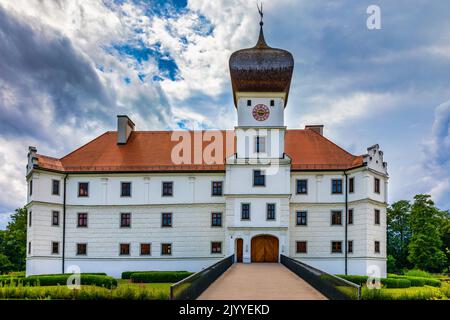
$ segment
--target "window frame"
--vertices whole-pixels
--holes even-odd
[[[29,211],[28,214],[28,227],[32,227],[32,211]]]
[[[343,250],[342,245],[342,241],[340,240],[334,240],[332,241],[331,242],[331,253],[334,254],[342,254]],[[340,251],[334,251],[334,246],[333,246],[336,242],[336,244],[339,243],[340,245]]]
[[[53,227],[59,227],[60,225],[60,211],[56,210],[52,210],[51,225]],[[58,215],[56,215],[57,219],[57,223],[55,223],[55,213]]]
[[[60,249],[60,247],[59,242],[55,241],[52,241],[51,246],[51,254],[54,255],[59,255]],[[57,248],[56,253],[54,249],[55,249],[55,244],[56,246],[56,250]]]
[[[60,194],[60,180],[54,179],[52,179],[52,190],[51,194],[57,196],[61,195]],[[55,181],[57,184],[57,191],[55,194]]]
[[[86,212],[78,212],[77,215],[77,228],[87,228],[88,226],[88,213]],[[86,215],[86,224],[84,225],[80,225],[80,215]]]
[[[174,182],[172,181],[162,181],[161,188],[161,193],[162,197],[173,197],[174,191]],[[171,193],[169,194],[165,194],[165,189],[164,185],[166,184],[170,184],[171,186]]]
[[[211,241],[211,254],[222,254],[222,242],[220,241]],[[220,250],[221,251],[216,251],[212,250],[214,249],[214,244],[219,244]]]
[[[275,106],[275,101],[276,100],[272,99],[270,101],[270,106],[273,107]]]
[[[139,245],[140,251],[140,256],[151,256],[152,248],[151,243],[140,243],[140,247]],[[149,250],[148,253],[143,253],[143,245],[149,246],[148,247]]]
[[[78,182],[78,189],[77,194],[78,192],[78,198],[88,198],[89,196],[89,182]],[[80,194],[80,187],[82,184],[86,184],[87,188],[86,195],[84,195]]]
[[[306,210],[296,210],[296,226],[304,227],[308,225],[308,211]],[[304,219],[305,223],[304,224],[300,223],[299,222],[299,214],[300,216],[303,212],[305,214]],[[300,217],[301,220],[303,218],[301,217]]]
[[[299,241],[296,241],[296,253],[299,254],[307,254],[308,252],[308,242],[303,240]],[[300,243],[304,243],[305,247],[304,246],[305,250],[303,251],[299,251],[299,244],[302,244]]]
[[[308,193],[308,179],[296,179],[296,194],[299,195],[307,195]],[[299,187],[299,182],[305,182],[305,192],[300,192]]]
[[[29,182],[29,196],[32,196],[33,194],[33,179],[30,179]]]
[[[247,203],[241,203],[241,221],[250,221],[251,219],[251,203],[245,202]],[[244,218],[243,216],[244,210],[244,206],[247,206],[248,204],[248,218]]]
[[[380,254],[381,252],[381,242],[377,240],[375,240],[374,243],[374,253],[376,254]]]
[[[120,195],[121,198],[131,198],[132,196],[132,182],[130,181],[121,181],[120,184],[121,188]],[[124,187],[123,189],[124,184],[129,184],[129,193],[128,195],[124,195]]]
[[[223,195],[223,181],[211,181],[211,196],[214,197],[222,197]],[[216,186],[215,188],[214,184],[220,184],[220,194],[216,194],[214,191],[216,190]]]
[[[126,229],[131,228],[132,220],[132,214],[129,212],[121,212],[120,215],[120,228],[124,228]],[[128,218],[125,218],[125,221],[129,220],[128,221],[128,225],[125,225],[123,224],[124,220],[124,215],[128,215]]]
[[[334,195],[338,195],[343,194],[343,180],[342,178],[339,178],[335,179],[331,179],[331,194]],[[336,183],[336,188],[339,189],[338,186],[340,186],[340,191],[338,191],[334,192],[334,182],[341,182],[337,184]]]
[[[349,194],[352,193],[354,193],[355,189],[354,191],[355,187],[354,189],[355,185],[355,179],[354,177],[350,177],[349,180]]]
[[[161,215],[161,227],[164,228],[172,228],[173,226],[173,213],[171,212],[162,212]],[[167,216],[171,217],[170,218],[170,224],[164,224],[165,218]]]
[[[352,254],[353,252],[353,240],[348,240],[347,247],[347,253]]]
[[[342,210],[331,210],[331,226],[342,226],[343,224],[342,214]],[[339,223],[335,223],[333,222],[333,218],[334,214],[337,214],[335,213],[339,213]]]
[[[211,227],[220,228],[222,227],[222,212],[214,211],[212,212],[211,213]],[[217,217],[215,217],[215,215],[219,215],[220,219],[220,224],[214,224],[214,221],[217,221]]]
[[[353,225],[354,215],[354,210],[355,209],[352,208],[348,209],[347,221],[347,225]]]
[[[88,247],[87,243],[76,243],[76,256],[87,256],[87,247]],[[80,250],[80,246],[84,246],[84,253],[80,253],[79,248]]]
[[[131,254],[131,244],[129,243],[119,243],[119,256],[130,256]],[[128,248],[128,253],[122,253],[122,246],[127,246]]]
[[[266,176],[263,172],[263,170],[258,169],[254,169],[256,170],[253,170],[253,187],[265,187],[266,185]],[[255,178],[261,178],[261,176],[263,180],[263,184],[255,184],[256,181]],[[256,172],[259,172],[259,176],[256,176]]]
[[[374,208],[374,225],[378,226],[381,225],[381,210],[379,209]]]
[[[266,220],[269,221],[275,221],[276,219],[276,203],[266,203]],[[269,217],[269,207],[270,207],[273,206],[273,217]]]
[[[375,177],[374,178],[374,193],[379,194],[381,193],[381,183],[379,178]]]
[[[169,256],[171,256],[173,251],[172,244],[173,243],[161,243],[161,256],[171,255]],[[170,251],[170,253],[164,253],[163,250],[164,246],[168,246],[168,247]]]
[[[252,105],[252,100],[251,99],[247,99],[247,107],[251,107]]]
[[[32,249],[32,243],[30,240],[28,243],[28,255],[29,255],[33,254],[31,253]]]

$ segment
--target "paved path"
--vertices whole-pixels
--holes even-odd
[[[206,290],[200,295],[199,300],[327,300],[324,296],[295,274],[279,263],[255,263],[249,264],[237,263],[232,266],[222,275]]]

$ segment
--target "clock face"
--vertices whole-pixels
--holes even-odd
[[[266,105],[262,104],[257,104],[253,109],[252,113],[255,120],[259,121],[263,121],[267,120],[270,114],[270,110],[269,109]]]

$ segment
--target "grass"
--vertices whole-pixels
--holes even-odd
[[[449,299],[448,292],[447,288],[447,294],[440,288],[429,286],[425,286],[423,287],[397,288],[390,289],[386,288],[378,289],[369,289],[366,287],[362,287],[362,299],[365,300],[433,300],[437,299],[441,300],[445,300]]]
[[[66,300],[70,299],[83,300],[167,300],[169,297],[171,283],[155,283],[135,284],[131,283],[126,280],[118,280],[118,284],[117,288],[111,289],[96,286],[82,285],[80,290],[71,290],[65,286],[36,286],[10,285],[0,286],[0,299],[25,299],[29,300],[58,299]]]

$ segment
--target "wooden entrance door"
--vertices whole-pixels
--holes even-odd
[[[243,262],[243,239],[240,238],[236,240],[236,261],[239,262]]]
[[[263,236],[259,236],[252,238],[251,243],[251,262],[278,262],[278,247],[279,245],[277,237],[265,235]]]

